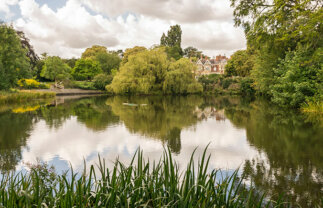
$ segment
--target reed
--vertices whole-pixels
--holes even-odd
[[[138,150],[132,159],[130,164],[126,165],[116,160],[112,169],[107,168],[105,160],[99,157],[99,162],[96,170],[93,164],[86,173],[86,166],[81,174],[74,173],[71,167],[69,174],[64,174],[58,175],[50,168],[40,165],[34,167],[27,173],[12,173],[3,175],[0,184],[0,207],[262,207],[266,206],[271,207],[286,207],[290,205],[279,201],[274,202],[265,198],[265,195],[259,195],[252,187],[248,187],[243,183],[243,179],[239,177],[237,171],[230,176],[223,176],[219,170],[208,171],[209,166],[210,156],[206,156],[206,148],[197,165],[193,161],[194,152],[192,153],[190,162],[187,164],[187,168],[181,172],[177,164],[173,159],[170,150],[165,150],[161,159],[157,162],[145,162],[142,151]]]
[[[55,93],[51,92],[37,92],[30,90],[32,91],[22,91],[12,92],[0,91],[0,104],[4,104],[15,103],[23,102],[37,99],[52,98],[56,97],[55,96]]]

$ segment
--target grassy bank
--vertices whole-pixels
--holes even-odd
[[[16,103],[28,101],[36,99],[53,98],[55,97],[55,93],[49,92],[42,92],[24,91],[16,91],[14,92],[0,91],[0,104]]]
[[[279,202],[264,202],[264,196],[258,196],[253,188],[244,186],[236,171],[231,177],[224,177],[217,169],[210,172],[209,167],[210,157],[206,157],[205,151],[197,166],[193,163],[193,154],[185,172],[179,172],[178,165],[174,162],[170,151],[165,152],[163,156],[159,162],[144,161],[142,152],[138,151],[131,163],[127,166],[116,160],[112,169],[106,168],[105,161],[100,159],[97,172],[93,166],[90,166],[89,173],[75,174],[71,168],[69,174],[57,175],[54,170],[46,165],[37,165],[31,166],[30,172],[26,173],[5,175],[0,182],[0,206],[5,207],[261,207],[267,204],[271,206],[288,206]]]
[[[301,109],[302,109],[303,112],[314,113],[315,113],[323,115],[323,101],[321,100],[317,100],[313,99],[312,101],[309,101],[304,104]]]

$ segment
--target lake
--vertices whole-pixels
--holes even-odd
[[[44,161],[54,165],[57,171],[66,170],[71,163],[74,169],[81,170],[84,159],[90,164],[97,162],[98,154],[105,158],[111,165],[116,158],[127,163],[140,146],[148,160],[158,160],[165,148],[169,147],[180,167],[185,168],[194,149],[198,147],[196,154],[197,158],[201,155],[205,147],[209,144],[208,152],[212,155],[209,168],[220,168],[226,173],[231,173],[238,168],[240,175],[245,174],[247,184],[251,182],[258,190],[273,195],[284,194],[290,201],[297,202],[306,207],[321,200],[323,192],[323,126],[322,117],[305,115],[296,110],[282,109],[264,100],[259,99],[249,100],[238,97],[167,96],[127,97],[123,96],[110,97],[100,96],[98,97],[59,97],[55,100],[40,100],[20,105],[12,105],[0,106],[0,168],[2,172],[12,170],[24,170],[27,163],[34,163],[38,160]]]

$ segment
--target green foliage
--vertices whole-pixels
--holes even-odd
[[[244,50],[239,50],[235,52],[228,61],[225,67],[225,76],[243,76],[241,77],[249,76],[250,74],[250,72],[254,65],[254,56],[250,51]]]
[[[179,46],[175,46],[173,47],[165,47],[165,52],[167,53],[167,57],[170,59],[173,59],[178,60],[182,58],[182,50]]]
[[[111,84],[112,80],[113,80],[113,76],[111,75],[101,74],[99,74],[95,76],[93,80],[95,88],[99,89],[104,90],[106,85]]]
[[[90,81],[73,81],[72,83],[72,87],[75,88],[77,88],[87,90],[96,90],[97,88],[95,86],[94,82]]]
[[[48,89],[51,87],[47,84],[41,83],[33,79],[19,79],[17,83],[19,87],[23,88],[24,89]]]
[[[187,59],[183,58],[179,60],[170,64],[169,69],[169,70],[166,74],[165,80],[163,84],[163,89],[164,93],[169,94],[180,94],[199,93],[203,91],[203,89],[202,85],[195,80],[193,72],[196,70],[196,66]]]
[[[76,58],[72,58],[68,59],[63,59],[63,62],[67,64],[70,68],[74,68],[75,66],[75,64],[78,59]]]
[[[0,81],[0,90],[7,89],[14,87],[18,79],[23,78],[29,78],[31,75],[31,71],[30,60],[26,55],[27,51],[22,47],[20,39],[13,27],[0,22]]]
[[[255,90],[253,86],[253,80],[251,78],[247,77],[246,78],[242,78],[240,82],[240,93],[243,95],[249,95],[247,96],[253,95],[255,94]]]
[[[53,56],[51,57],[47,57],[44,62],[40,76],[50,80],[56,81],[59,80],[69,79],[70,75],[71,69],[67,64],[65,64],[61,58],[57,56]]]
[[[321,1],[317,0],[302,1],[284,0],[279,0],[270,2],[263,0],[250,1],[244,0],[231,0],[231,5],[234,7],[235,25],[244,27],[247,39],[248,49],[255,49],[255,58],[254,67],[251,73],[254,83],[256,89],[262,94],[270,96],[274,102],[282,106],[299,107],[302,102],[317,93],[317,86],[322,67],[322,56],[317,55],[322,53],[323,39],[323,26],[322,22],[323,16],[323,10]]]
[[[10,103],[19,103],[37,99],[47,98],[51,98],[55,97],[55,93],[49,92],[6,92],[0,91],[0,101],[1,105],[3,103],[7,104]]]
[[[102,73],[102,69],[100,67],[99,63],[91,59],[79,59],[76,63],[74,69],[73,67],[72,73],[73,77],[77,80],[92,80],[94,77],[95,76],[101,73]]]
[[[169,32],[168,30],[167,36],[163,33],[160,44],[162,46],[166,46],[166,48],[165,50],[169,58],[175,58],[173,59],[178,60],[182,57],[183,53],[181,46],[181,39],[182,31],[180,25],[173,25],[175,26],[171,26]]]
[[[139,46],[134,46],[136,47],[126,49],[123,55],[122,64],[124,64],[128,62],[128,58],[131,56],[136,54],[137,53],[147,50],[145,47]]]
[[[163,32],[163,36],[162,34],[160,45],[165,46],[173,47],[178,46],[180,49],[181,47],[181,41],[182,31],[180,25],[173,25],[175,26],[171,26],[169,32],[168,30],[167,37]]]
[[[169,149],[164,152],[159,162],[146,162],[143,156],[143,152],[139,149],[133,157],[130,164],[126,165],[116,160],[112,169],[108,168],[106,162],[99,155],[99,162],[97,170],[93,164],[81,174],[75,173],[72,168],[69,172],[71,176],[65,174],[59,175],[52,173],[53,169],[45,164],[37,165],[29,172],[15,176],[15,174],[5,174],[0,182],[0,203],[5,207],[30,207],[35,206],[56,207],[168,207],[259,207],[262,205],[266,206],[285,207],[287,203],[268,201],[270,202],[264,202],[265,195],[257,194],[252,186],[247,188],[243,183],[243,179],[238,177],[238,170],[228,176],[224,176],[219,170],[209,170],[210,155],[208,157],[205,149],[201,158],[199,158],[197,163],[194,163],[194,151],[192,154],[186,169],[182,172],[179,171],[179,167]],[[53,183],[49,182],[51,179]]]
[[[111,71],[114,69],[119,69],[119,68],[121,61],[121,60],[117,54],[113,53],[106,53],[101,52],[96,55],[95,59],[100,65],[100,66],[104,73],[109,74],[111,74]]]
[[[90,48],[87,48],[82,54],[81,58],[83,59],[87,59],[88,58],[94,60],[97,54],[102,53],[107,53],[107,48],[104,46],[94,45]]]
[[[198,78],[198,82],[202,84],[203,88],[204,93],[205,92],[208,91],[212,91],[217,83],[218,84],[219,84],[221,79],[222,79],[222,75],[214,74],[210,74],[212,75],[205,75],[201,76]]]
[[[114,78],[111,85],[107,88],[118,94],[128,93],[133,94],[148,94],[160,91],[161,92],[166,73],[168,69],[169,63],[166,53],[161,49],[157,48],[149,51],[145,50],[137,53],[128,57],[128,62],[121,66],[119,72]]]
[[[308,57],[308,55],[311,55],[311,52],[302,50],[298,50],[293,52],[289,52],[286,56],[284,60],[280,60],[280,62],[274,70],[274,78],[275,82],[270,86],[272,95],[272,101],[282,106],[300,107],[301,104],[304,103],[307,97],[313,97],[319,90],[323,83],[322,81],[323,73],[323,65],[321,61],[323,57],[320,51],[316,54],[320,57]]]
[[[106,48],[107,47],[95,45],[90,48],[87,48],[83,54],[82,55],[82,59],[90,59],[99,63],[100,67],[103,71],[103,72],[107,74],[111,74],[111,70],[114,69],[118,69],[121,61],[117,53],[109,53]]]
[[[202,52],[200,51],[198,51],[198,49],[191,46],[190,46],[186,48],[185,48],[183,52],[183,55],[189,58],[193,57],[200,58],[200,57],[202,54]]]
[[[138,52],[128,57],[128,61],[120,67],[120,72],[116,74],[111,84],[106,87],[107,91],[122,94],[126,93],[131,94],[148,94],[163,93],[181,94],[201,92],[203,87],[195,81],[193,73],[196,66],[187,59],[181,59],[175,62],[173,60],[169,60],[163,47],[159,47],[154,49]]]

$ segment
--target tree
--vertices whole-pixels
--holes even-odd
[[[286,57],[295,52],[306,56],[303,58],[296,58],[301,61],[300,65],[307,65],[307,63],[313,63],[314,54],[321,54],[323,43],[323,26],[322,22],[323,16],[323,10],[321,1],[317,0],[302,0],[298,1],[290,0],[278,0],[274,1],[258,0],[254,1],[240,0],[231,0],[231,4],[234,8],[234,17],[236,26],[244,26],[248,48],[255,48],[255,63],[251,75],[255,81],[254,84],[257,90],[261,93],[270,96],[274,101],[285,100],[284,93],[274,93],[278,91],[272,89],[272,85],[281,85],[281,76],[285,76],[289,70],[288,61],[292,61],[294,58]],[[290,85],[294,82],[298,83],[303,82],[302,76],[296,76],[298,80],[292,79],[283,79],[286,85]],[[303,70],[314,71],[318,74],[322,67],[314,63],[314,66],[303,68]],[[313,81],[317,86],[321,84],[315,76],[309,76],[306,83],[310,85]],[[278,74],[276,69],[282,69],[281,70]],[[306,55],[301,51],[307,51]],[[319,59],[323,60],[321,55]],[[277,102],[281,104],[286,102]]]
[[[167,45],[167,38],[165,34],[166,33],[163,33],[160,41],[160,45],[165,46]]]
[[[65,64],[61,58],[57,56],[50,56],[52,57],[47,57],[44,62],[40,76],[50,80],[56,81],[55,82],[59,80],[69,79],[70,75],[71,69],[67,64]]]
[[[163,49],[158,48],[151,50],[144,50],[128,57],[127,56],[128,60],[125,64],[121,65],[120,70],[114,78],[111,85],[108,85],[108,90],[120,94],[128,93],[133,94],[146,94],[160,92],[162,91],[162,87],[166,72],[168,68],[169,62],[166,54]]]
[[[251,51],[245,50],[239,50],[235,52],[228,61],[225,67],[225,75],[228,76],[243,76],[241,77],[249,76],[250,74],[250,72],[254,66],[254,56]]]
[[[72,58],[68,59],[62,59],[64,63],[66,63],[70,68],[74,68],[75,66],[75,64],[78,59],[76,58]]]
[[[26,50],[22,46],[19,37],[13,27],[0,22],[0,81],[0,90],[7,89],[15,86],[18,79],[23,78],[27,78],[31,76],[31,67],[29,61],[30,61],[26,55]]]
[[[82,54],[81,58],[84,59],[88,58],[92,59],[96,59],[95,58],[98,53],[107,53],[107,48],[104,46],[94,45],[90,48],[87,48]]]
[[[166,47],[166,53],[167,53],[169,58],[175,58],[173,59],[178,60],[182,57],[183,53],[181,46],[181,39],[182,31],[180,25],[173,25],[175,26],[171,26],[169,32],[168,30],[167,36],[163,33],[162,37],[161,38],[160,45]]]
[[[169,32],[168,30],[167,37],[163,32],[162,38],[161,36],[161,41],[160,45],[165,46],[173,47],[176,46],[181,47],[181,39],[182,31],[180,25],[173,25],[175,26],[171,26]]]
[[[182,49],[180,47],[176,46],[172,47],[165,47],[165,52],[166,52],[169,59],[173,59],[178,60],[182,58]]]
[[[77,80],[90,80],[94,78],[94,76],[98,75],[98,74],[102,73],[102,70],[98,62],[91,59],[80,59],[76,62],[75,66],[72,71],[72,76]]]
[[[114,69],[118,69],[120,65],[121,61],[121,60],[118,55],[114,53],[100,52],[97,54],[96,55],[95,60],[99,63],[103,72],[107,74],[111,74],[111,71]]]
[[[35,67],[39,59],[38,55],[37,54],[34,50],[33,46],[30,44],[30,40],[26,37],[23,31],[16,31],[18,36],[19,36],[21,43],[22,47],[27,51],[26,54],[29,59],[32,66],[33,67]]]
[[[95,45],[90,48],[87,48],[83,54],[82,53],[82,58],[85,59],[90,59],[96,61],[100,64],[100,66],[104,73],[109,74],[111,74],[111,70],[114,69],[118,69],[120,64],[121,60],[119,57],[118,52],[111,52],[111,53],[107,51],[106,47],[102,46]]]
[[[301,51],[297,50],[299,51],[290,52],[287,54],[284,60],[280,60],[280,62],[274,70],[274,79],[276,80],[274,84],[270,86],[272,94],[272,101],[282,106],[298,107],[303,103],[304,103],[307,97],[312,97],[316,94],[321,93],[320,88],[322,87],[323,75],[322,58],[321,60],[317,59],[320,57],[307,57],[312,54],[307,51]],[[319,54],[314,54],[317,56]]]
[[[183,54],[185,56],[189,58],[193,57],[200,58],[200,57],[202,54],[202,52],[200,51],[198,51],[198,49],[191,46],[190,46],[186,48],[185,47]]]
[[[203,90],[203,86],[195,80],[194,76],[194,72],[196,69],[196,65],[192,63],[187,59],[183,58],[179,60],[170,64],[169,69],[169,71],[167,72],[163,86],[163,89],[164,93],[171,94],[185,94],[202,92]]]
[[[128,62],[128,57],[132,55],[136,55],[134,54],[147,50],[145,47],[139,46],[134,46],[136,47],[126,49],[123,55],[122,64],[124,64]]]

